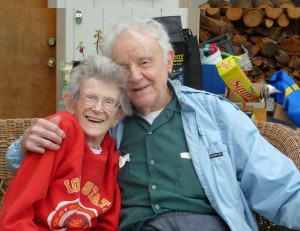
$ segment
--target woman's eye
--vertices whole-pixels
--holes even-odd
[[[87,95],[87,98],[90,99],[95,99],[96,97],[92,95]]]
[[[106,98],[105,103],[110,104],[114,104],[114,100],[107,99]]]

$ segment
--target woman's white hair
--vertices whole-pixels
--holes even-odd
[[[115,86],[121,90],[120,101],[120,107],[124,114],[132,115],[132,107],[127,96],[127,81],[122,67],[113,62],[110,58],[103,56],[96,55],[92,55],[81,61],[78,65],[71,70],[70,77],[67,90],[68,94],[68,98],[65,103],[68,108],[78,100],[80,88],[87,79],[92,78]]]

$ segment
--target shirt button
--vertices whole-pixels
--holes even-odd
[[[152,131],[151,131],[147,133],[149,134],[147,135],[151,135],[152,133]]]
[[[159,205],[155,205],[155,209],[157,209],[157,210],[161,207]]]
[[[155,163],[154,160],[150,160],[150,164],[154,165],[153,164]]]
[[[152,185],[152,189],[155,190],[156,189],[156,185]]]

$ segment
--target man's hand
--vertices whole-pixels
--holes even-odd
[[[45,152],[45,149],[58,150],[62,141],[65,137],[64,131],[60,129],[57,125],[59,124],[61,119],[60,116],[56,116],[48,120],[42,119],[38,119],[36,123],[27,129],[24,134],[21,141],[21,148],[24,153],[30,152],[43,153]]]

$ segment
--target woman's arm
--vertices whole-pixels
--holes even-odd
[[[50,153],[45,155],[33,154],[26,156],[19,170],[14,177],[7,190],[4,197],[0,218],[0,224],[1,230],[10,231],[18,230],[23,231],[27,230],[38,231],[39,229],[35,223],[35,207],[37,202],[46,197],[52,171],[53,161],[56,154],[49,150]]]

